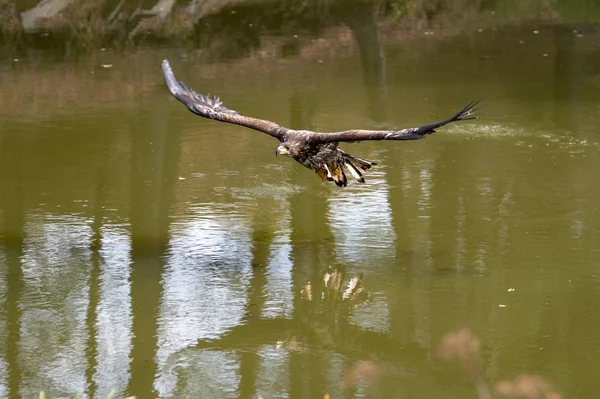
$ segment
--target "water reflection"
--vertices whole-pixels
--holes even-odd
[[[101,249],[98,254],[93,254],[92,265],[93,269],[90,278],[90,297],[88,319],[89,338],[88,349],[89,356],[88,365],[88,374],[93,372],[89,388],[89,397],[105,397],[112,391],[119,393],[125,393],[130,376],[130,368],[132,352],[132,324],[133,316],[132,311],[131,280],[131,257],[130,252],[131,244],[128,232],[123,226],[106,224],[101,231],[102,238]]]
[[[376,171],[369,174],[369,180],[366,186],[353,185],[347,190],[335,192],[329,200],[329,220],[335,241],[336,255],[340,262],[367,266],[375,271],[378,265],[386,264],[395,258],[395,234],[392,224],[388,197],[389,193],[384,174]]]
[[[87,340],[85,321],[87,303],[89,299],[88,270],[78,265],[89,264],[90,256],[88,245],[92,233],[87,219],[70,215],[58,216],[46,214],[27,221],[24,230],[26,236],[22,258],[23,288],[20,305],[21,311],[20,343],[18,358],[19,365],[25,370],[21,384],[20,395],[30,397],[39,393],[37,385],[54,387],[48,390],[50,394],[65,392],[84,392],[86,387],[86,359],[80,355],[85,352]],[[64,375],[69,375],[70,379],[65,379]]]
[[[114,68],[103,77],[112,104],[94,112],[95,98],[68,113],[62,96],[50,105],[48,85],[36,97],[36,110],[54,106],[63,110],[58,117],[48,110],[45,122],[21,108],[19,122],[9,120],[0,134],[0,303],[0,397],[34,396],[43,387],[52,397],[71,395],[103,397],[110,392],[141,397],[323,397],[327,392],[334,397],[411,397],[464,396],[463,379],[431,363],[436,341],[449,330],[468,324],[488,346],[484,353],[489,378],[533,368],[549,377],[563,392],[584,397],[595,391],[592,367],[597,322],[588,316],[598,310],[598,212],[596,206],[599,158],[595,124],[596,95],[580,82],[597,59],[588,46],[555,31],[549,43],[557,48],[557,59],[547,64],[525,52],[518,63],[502,59],[495,66],[469,57],[479,47],[500,51],[513,48],[518,32],[504,32],[488,38],[449,38],[437,43],[406,43],[407,49],[385,48],[373,20],[361,27],[352,13],[341,16],[349,27],[341,39],[354,38],[357,48],[320,70],[318,59],[287,56],[267,65],[261,58],[231,59],[227,64],[203,64],[192,56],[174,57],[200,85],[230,100],[236,108],[268,117],[295,128],[325,128],[348,124],[410,123],[443,112],[468,91],[489,91],[495,96],[489,121],[457,128],[418,143],[361,143],[357,154],[380,162],[364,185],[352,184],[343,191],[320,183],[311,173],[273,156],[273,142],[255,133],[196,119],[171,103],[155,64],[170,50],[142,50],[123,64],[131,70]],[[384,370],[372,383],[347,384],[358,370],[369,365]],[[531,102],[548,89],[512,84],[514,80],[552,82],[553,97]],[[44,75],[44,82],[67,81],[74,75],[59,68]],[[20,83],[39,73],[23,63]],[[99,88],[99,82],[78,76],[81,87]],[[488,82],[491,75],[503,79],[507,92]],[[139,85],[122,85],[129,73]],[[531,60],[531,70],[522,71],[523,60]],[[17,90],[6,82],[9,94]]]
[[[3,284],[2,297],[3,310],[0,320],[3,326],[2,330],[3,348],[0,366],[2,386],[1,391],[5,397],[17,397],[22,381],[21,376],[22,372],[18,362],[21,325],[22,319],[21,299],[24,285],[21,259],[24,252],[24,229],[26,212],[23,205],[24,196],[22,179],[23,163],[16,150],[19,144],[19,137],[14,135],[1,135],[0,140],[0,174],[3,186],[0,197],[0,218],[2,229],[0,233],[0,257],[3,266],[1,272]]]
[[[203,209],[199,208],[193,221],[183,226],[175,226],[181,233],[174,232],[171,252],[163,278],[164,293],[161,307],[158,361],[162,366],[167,358],[201,339],[215,338],[240,323],[246,300],[248,277],[250,272],[251,248],[247,229],[235,217],[214,219],[210,216],[211,210],[204,214]]]

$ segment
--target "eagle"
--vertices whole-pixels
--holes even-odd
[[[165,80],[170,93],[193,113],[200,116],[218,121],[239,125],[265,133],[279,140],[280,144],[276,150],[276,155],[291,157],[304,166],[314,171],[324,181],[332,181],[339,187],[347,186],[346,168],[359,183],[365,183],[364,173],[377,163],[372,161],[349,154],[337,147],[340,142],[358,142],[368,140],[415,140],[424,138],[426,135],[434,133],[436,129],[453,122],[477,119],[475,113],[480,100],[471,100],[466,106],[453,116],[443,121],[418,127],[395,130],[352,130],[328,133],[305,130],[295,130],[286,128],[270,121],[242,115],[237,112],[226,107],[218,97],[200,94],[189,88],[182,82],[177,80],[168,61],[163,59],[162,69]]]

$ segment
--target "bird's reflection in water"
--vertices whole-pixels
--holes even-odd
[[[330,266],[323,272],[322,279],[320,286],[314,287],[309,283],[305,285],[300,293],[303,299],[311,301],[315,300],[330,301],[345,301],[349,304],[356,305],[368,300],[369,294],[365,290],[363,284],[363,273],[359,273],[349,279],[345,286],[344,283],[346,276],[346,267],[342,265]]]

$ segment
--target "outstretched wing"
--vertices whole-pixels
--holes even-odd
[[[190,111],[202,117],[239,125],[263,132],[281,140],[288,129],[282,127],[273,122],[241,115],[235,111],[227,108],[218,97],[213,97],[197,93],[193,90],[188,88],[183,82],[177,81],[168,61],[163,59],[162,65],[162,69],[165,80],[169,90],[174,97],[187,106]]]
[[[434,133],[436,129],[452,122],[477,119],[475,113],[480,100],[473,100],[459,112],[447,120],[423,126],[398,130],[353,130],[331,133],[313,133],[311,136],[311,142],[353,142],[367,140],[414,140],[423,138],[425,135]]]

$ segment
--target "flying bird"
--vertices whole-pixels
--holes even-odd
[[[324,181],[333,181],[337,186],[342,187],[347,185],[346,168],[358,182],[365,183],[363,174],[377,163],[349,154],[338,148],[339,142],[357,142],[367,140],[414,140],[423,138],[427,135],[434,133],[436,129],[453,122],[476,119],[475,112],[479,101],[473,100],[452,117],[443,121],[418,127],[395,130],[351,130],[339,132],[326,133],[303,130],[294,130],[283,127],[271,121],[245,116],[226,107],[218,97],[200,94],[189,88],[182,82],[177,80],[167,60],[163,60],[162,69],[165,80],[169,90],[174,97],[187,106],[189,110],[195,114],[206,118],[238,125],[253,129],[267,134],[279,140],[280,144],[276,150],[276,155],[288,156],[315,172]]]

